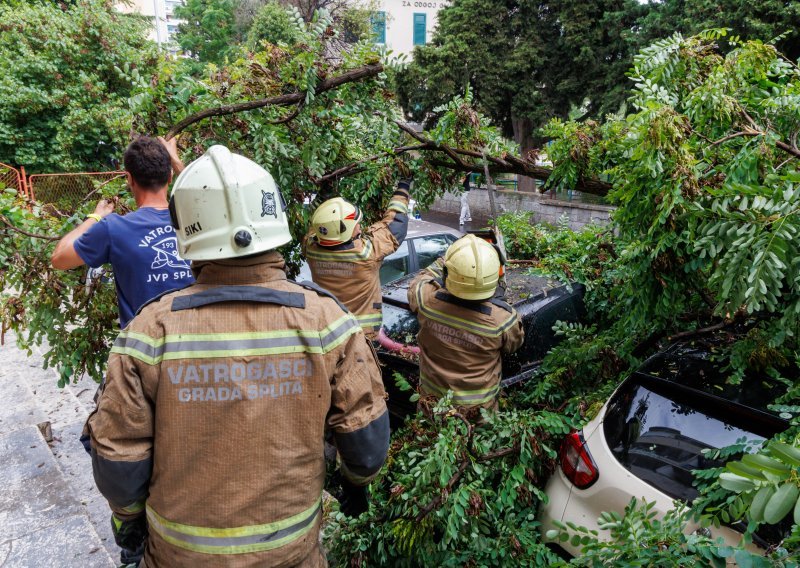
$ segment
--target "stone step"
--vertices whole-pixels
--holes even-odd
[[[0,537],[0,566],[116,566],[119,552],[111,534],[108,505],[94,486],[90,460],[79,441],[80,432],[90,409],[96,385],[90,380],[59,390],[55,371],[44,369],[41,352],[35,348],[30,355],[16,345],[13,334],[7,334],[5,343],[0,349],[0,399],[11,403],[0,406],[0,484],[0,525],[5,529]],[[42,430],[47,433],[48,441],[43,437]]]

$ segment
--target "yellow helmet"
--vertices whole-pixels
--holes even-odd
[[[444,258],[444,283],[447,290],[456,297],[467,300],[484,300],[493,296],[499,281],[501,265],[497,250],[489,243],[469,233],[455,242],[448,249]]]
[[[205,154],[187,166],[175,181],[170,201],[170,212],[176,229],[179,253],[182,258],[192,260],[205,260],[224,259],[255,254],[276,248],[292,240],[283,200],[271,174],[261,166],[243,156],[232,153],[224,146],[216,145],[209,148]]]
[[[311,224],[317,237],[317,242],[323,246],[333,246],[348,242],[352,239],[355,228],[362,218],[362,213],[358,207],[340,197],[336,197],[323,202],[315,211],[311,220]]]

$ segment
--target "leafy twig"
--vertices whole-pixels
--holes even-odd
[[[29,237],[47,240],[51,241],[55,241],[60,240],[61,236],[51,236],[31,233],[23,230],[17,227],[10,222],[4,215],[0,215],[0,220],[9,228],[17,232]]]

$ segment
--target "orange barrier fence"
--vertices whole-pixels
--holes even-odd
[[[16,190],[18,195],[30,198],[29,194],[27,190],[26,180],[23,167],[20,171],[6,164],[0,163],[0,189],[5,188],[11,188]]]
[[[27,183],[29,199],[37,201],[41,203],[54,205],[59,210],[71,210],[77,207],[91,196],[96,190],[102,184],[124,176],[124,171],[114,171],[110,172],[92,172],[53,174],[36,174],[29,176]]]

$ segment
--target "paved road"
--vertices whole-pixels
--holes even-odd
[[[95,488],[91,471],[91,461],[78,440],[81,429],[91,407],[96,384],[87,379],[63,389],[57,388],[57,374],[52,370],[45,370],[40,352],[36,350],[30,355],[16,345],[13,333],[7,333],[0,351],[0,408],[0,545],[0,568],[65,567],[114,567],[119,550],[114,543],[110,528],[110,512],[105,501]],[[48,443],[38,425],[49,423],[53,439]]]
[[[488,226],[488,218],[480,218],[476,216],[472,216],[472,221],[468,222],[463,225],[459,225],[459,215],[447,213],[429,211],[421,213],[421,219],[431,222],[440,224],[464,231],[484,228]]]

